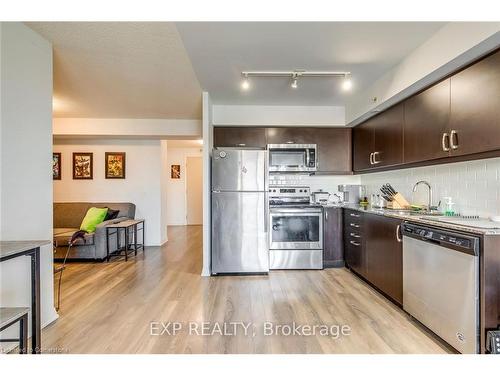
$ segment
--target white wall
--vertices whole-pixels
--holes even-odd
[[[162,138],[199,139],[201,136],[201,120],[154,119],[121,119],[91,118],[55,118],[53,121],[53,132],[55,136],[66,137],[97,137],[101,138],[106,137],[118,138],[123,137],[131,137],[137,139],[142,137],[149,138]]]
[[[202,132],[204,148],[203,149],[203,224],[203,263],[202,276],[210,276],[211,268],[211,155],[213,144],[212,104],[209,93],[207,92],[203,92],[202,97]]]
[[[500,158],[489,159],[407,169],[362,175],[361,182],[367,186],[367,193],[379,194],[379,188],[387,182],[391,183],[397,191],[402,193],[409,201],[419,204],[427,204],[427,190],[425,186],[419,187],[416,193],[412,192],[413,185],[420,180],[426,180],[432,185],[434,200],[433,204],[437,205],[439,201],[448,196],[452,197],[456,204],[457,212],[467,215],[479,215],[485,217],[492,215],[500,215]]]
[[[490,51],[500,46],[500,22],[454,22],[446,25],[422,45],[411,53],[400,63],[376,81],[370,86],[359,91],[349,99],[346,105],[346,124],[355,125],[375,113],[369,113],[375,109],[384,109],[397,102],[417,92]],[[377,103],[371,100],[377,96]]]
[[[167,156],[168,158],[168,142],[165,140],[161,140],[161,154],[160,177],[160,193],[161,197],[160,228],[167,228],[168,194],[168,182],[169,174]],[[162,236],[161,243],[168,241],[168,237],[167,230],[162,230],[161,234]]]
[[[52,240],[52,179],[51,175],[52,145],[52,49],[50,43],[21,23],[0,23],[1,56],[0,61],[1,72],[0,81],[1,160],[0,240]],[[30,306],[30,276],[29,259],[25,257],[0,263],[0,306]],[[57,318],[53,302],[52,245],[41,247],[41,322],[44,327]],[[17,327],[12,327],[14,331],[4,331],[2,337],[17,335]]]
[[[155,246],[159,245],[166,240],[166,227],[161,219],[162,202],[161,197],[161,145],[159,140],[66,140],[57,140],[54,146],[54,152],[62,152],[62,179],[54,181],[54,202],[73,202],[77,201],[98,202],[133,202],[136,206],[136,218],[144,218],[146,222],[146,230],[145,235],[146,245]],[[72,152],[93,152],[94,175],[93,180],[72,180]],[[126,179],[105,179],[105,152],[126,152]]]
[[[254,126],[258,125],[267,126],[345,126],[345,109],[341,106],[274,106],[252,105],[212,105],[213,112],[212,125],[242,126]]]
[[[167,177],[167,225],[187,225],[187,221],[186,186],[186,158],[192,156],[202,157],[202,147],[194,148],[181,148],[171,147],[169,142],[167,157],[166,169],[170,170],[171,164],[176,164],[180,165],[181,171],[181,179],[171,179],[170,174]]]

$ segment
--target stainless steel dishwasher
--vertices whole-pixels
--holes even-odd
[[[480,349],[479,342],[479,238],[468,234],[412,223],[403,223],[403,309],[435,333],[461,353],[479,353]]]

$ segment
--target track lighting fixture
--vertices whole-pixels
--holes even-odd
[[[291,77],[291,81],[290,86],[294,89],[298,89],[298,77],[338,77],[343,78],[342,87],[344,91],[350,90],[352,86],[352,83],[350,78],[351,74],[350,72],[336,71],[315,71],[296,70],[292,71],[242,71],[243,80],[241,86],[243,90],[247,90],[250,88],[249,77]]]

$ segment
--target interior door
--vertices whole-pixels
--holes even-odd
[[[464,155],[500,149],[500,107],[499,103],[500,93],[500,52],[495,53],[451,77],[451,106],[450,131],[456,131],[451,140],[456,144],[456,149],[452,148],[451,155]]]
[[[199,225],[203,224],[202,203],[203,182],[202,177],[202,157],[187,157],[186,162],[186,206],[187,210],[186,215],[186,219],[187,225]]]
[[[404,104],[404,163],[410,163],[436,159],[449,156],[449,151],[446,151],[448,139],[445,139],[445,147],[443,147],[443,134],[448,133],[448,129],[450,117],[450,79],[447,79],[410,98]]]

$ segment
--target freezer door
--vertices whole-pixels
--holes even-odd
[[[212,191],[265,191],[266,150],[247,150],[225,149],[214,149],[212,161]]]
[[[266,192],[213,192],[212,197],[212,273],[254,273],[269,272],[269,262],[267,236],[267,223]]]

